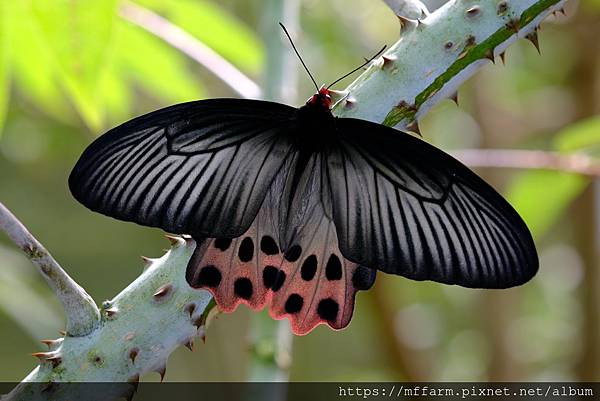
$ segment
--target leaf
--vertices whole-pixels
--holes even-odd
[[[35,20],[53,56],[53,61],[56,65],[59,79],[83,119],[93,130],[97,130],[101,124],[103,116],[103,99],[98,94],[98,85],[104,72],[105,58],[109,56],[108,45],[111,39],[115,19],[116,21],[117,0],[90,1],[80,0],[32,0],[32,8]]]
[[[201,86],[187,67],[185,56],[149,33],[126,22],[121,22],[118,28],[117,49],[118,67],[124,75],[122,79],[132,80],[138,83],[147,91],[159,99],[171,103],[181,102],[200,98],[204,92]]]
[[[586,177],[574,174],[542,170],[532,170],[520,174],[511,184],[507,190],[507,198],[524,220],[535,238],[539,238],[545,233],[570,204],[585,188],[589,181]]]
[[[9,88],[10,84],[9,77],[9,46],[10,42],[8,36],[8,30],[6,22],[7,20],[7,14],[6,12],[7,6],[5,2],[0,2],[0,134],[1,136],[7,110],[9,97]]]
[[[12,2],[2,2],[5,8],[6,16],[6,28],[10,35],[10,54],[9,67],[11,71],[11,76],[15,83],[15,87],[21,91],[24,96],[45,112],[62,121],[68,121],[72,115],[56,82],[56,70],[50,53],[44,43],[43,37],[37,28],[28,2],[14,1]]]
[[[538,170],[522,173],[511,185],[508,191],[508,196],[517,210],[525,220],[534,235],[538,237],[544,234],[569,205],[586,187],[589,182],[588,178],[580,175],[560,172]],[[600,151],[600,116],[595,116],[567,126],[555,135],[552,145],[555,150],[562,153],[584,152],[589,153]]]
[[[133,99],[134,94],[131,85],[128,84],[126,75],[120,71],[120,65],[116,63],[112,63],[103,76],[101,81],[100,90],[105,103],[106,114],[106,118],[108,126],[113,126],[118,123],[122,123],[123,121],[131,118],[131,112],[132,106],[136,103]]]
[[[137,3],[147,7],[163,15],[169,20],[189,33],[234,64],[253,73],[260,72],[264,57],[264,51],[262,43],[254,31],[246,27],[242,22],[215,3],[205,1],[191,0],[164,1],[160,0],[138,0]]]
[[[600,116],[594,116],[568,126],[562,130],[555,136],[554,143],[555,148],[561,152],[569,152],[587,150],[600,150]]]

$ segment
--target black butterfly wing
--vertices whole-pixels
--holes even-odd
[[[297,109],[277,103],[236,99],[212,99],[179,104],[156,111],[134,119],[109,131],[100,137],[86,149],[70,175],[69,186],[75,198],[92,210],[123,220],[136,222],[143,225],[159,227],[170,232],[191,234],[204,237],[235,237],[246,231],[254,219],[275,176],[289,154],[293,151],[289,131],[293,125]]]
[[[338,233],[341,252],[349,259],[360,264],[417,280],[432,280],[444,283],[481,288],[504,288],[522,284],[534,276],[538,268],[538,258],[530,232],[516,211],[490,186],[469,169],[450,156],[421,140],[381,125],[354,119],[338,119],[336,124],[340,138],[340,146],[330,152],[325,170],[332,193],[333,217]]]

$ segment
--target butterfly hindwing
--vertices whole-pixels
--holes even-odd
[[[531,235],[519,215],[495,190],[457,160],[419,139],[384,126],[357,119],[338,119],[335,124],[340,133],[339,147],[330,151],[324,173],[331,188],[333,217],[340,241],[340,249],[347,258],[364,265],[417,280],[430,280],[469,287],[502,288],[518,285],[528,281],[537,271],[538,261]]]
[[[308,176],[298,180],[309,187],[296,192],[296,196],[305,202],[285,202],[289,193],[282,190],[293,166],[293,160],[283,169],[251,227],[240,237],[232,240],[222,239],[211,239],[203,242],[197,249],[187,269],[187,281],[194,287],[206,288],[212,292],[219,307],[225,311],[233,311],[239,303],[244,303],[256,310],[268,303],[270,315],[277,319],[289,317],[292,329],[297,334],[306,334],[318,325],[324,323],[335,329],[341,329],[349,324],[353,311],[356,291],[370,288],[374,281],[376,271],[346,260],[339,249],[335,227],[332,221],[324,212],[313,177],[319,177],[319,169],[307,170]],[[301,216],[302,223],[297,225],[282,237],[281,222],[283,218],[281,212],[286,203],[293,204],[297,215]]]
[[[69,178],[69,186],[75,198],[91,209],[119,219],[162,228],[166,231],[212,237],[233,237],[241,234],[250,226],[271,185],[273,179],[292,150],[290,138],[291,127],[297,109],[277,103],[234,99],[213,99],[175,105],[137,118],[111,130],[91,144],[82,155]]]

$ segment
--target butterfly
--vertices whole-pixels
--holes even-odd
[[[220,309],[233,312],[241,302],[259,310],[268,304],[270,313],[275,319],[289,317],[294,334],[306,334],[322,322],[337,330],[346,327],[351,320],[356,292],[373,286],[377,270],[415,280],[427,280],[475,288],[506,288],[526,283],[538,270],[538,256],[529,230],[517,212],[493,188],[460,162],[424,141],[409,134],[365,120],[334,117],[331,112],[332,101],[329,86],[321,88],[300,108],[267,101],[236,99],[211,99],[178,104],[130,120],[99,137],[84,151],[69,177],[69,187],[75,198],[90,209],[115,218],[194,237],[198,244],[185,272],[189,286],[211,290]]]

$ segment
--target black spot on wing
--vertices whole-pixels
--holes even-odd
[[[340,280],[342,277],[342,267],[341,262],[338,256],[334,254],[331,254],[326,265],[326,278],[331,281],[334,280]]]
[[[232,239],[228,238],[219,238],[215,240],[214,243],[215,248],[216,248],[222,251],[226,251],[230,246],[232,242]]]
[[[279,270],[277,274],[274,282],[271,288],[273,292],[276,292],[280,290],[283,285],[285,281],[286,277],[286,273],[284,271],[280,270]]]
[[[315,255],[311,255],[306,258],[302,264],[301,269],[301,276],[303,280],[308,281],[312,280],[316,273],[318,265],[317,257]]]
[[[317,314],[324,320],[331,322],[335,321],[339,310],[339,306],[337,302],[331,298],[327,298],[321,300],[318,305],[317,310]]]
[[[275,241],[271,236],[266,235],[262,237],[260,244],[260,248],[263,253],[267,255],[274,255],[279,253],[279,247],[278,247],[276,242]]]
[[[296,262],[300,257],[302,253],[302,248],[298,245],[294,245],[284,254],[284,258],[289,262]]]
[[[195,288],[204,287],[204,286],[214,288],[218,286],[222,280],[222,276],[220,271],[213,265],[208,265],[201,268],[196,278],[190,285]]]
[[[252,297],[253,290],[253,286],[251,280],[247,278],[243,277],[244,278],[238,278],[234,283],[234,293],[240,297],[247,300]]]
[[[245,263],[251,261],[254,255],[254,244],[251,237],[245,237],[242,241],[242,242],[239,249],[238,254],[240,261]]]
[[[286,312],[292,314],[299,312],[302,309],[304,302],[303,298],[298,294],[294,293],[289,296],[286,302],[284,307]]]
[[[279,269],[277,267],[273,266],[266,266],[263,271],[263,283],[266,288],[271,288],[274,284],[276,280],[278,273]]]

